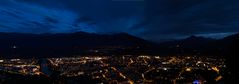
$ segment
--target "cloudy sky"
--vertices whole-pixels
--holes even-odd
[[[154,41],[160,41],[172,39],[183,38],[192,35],[197,35],[209,37],[218,38],[226,36],[234,33],[239,32],[239,0],[0,0],[0,32],[9,32],[32,33],[69,33],[73,32],[82,31],[93,33],[113,33],[124,32],[146,39]]]

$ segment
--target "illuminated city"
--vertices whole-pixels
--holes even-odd
[[[40,75],[41,71],[40,73],[40,65],[36,62],[38,62],[38,60],[22,59],[1,59],[0,62],[0,70],[6,72],[18,74],[25,75]]]
[[[55,77],[53,81],[58,81],[54,83],[64,83],[68,84],[81,83],[109,84],[137,84],[141,83],[146,84],[150,83],[157,84],[201,84],[220,83],[224,83],[224,76],[226,71],[225,59],[219,58],[208,57],[190,56],[152,56],[142,55],[138,56],[128,55],[120,56],[115,57],[111,56],[78,56],[72,57],[50,58],[45,58],[40,60],[30,59],[0,59],[1,65],[1,71],[4,71],[15,74],[28,75],[45,75],[51,77]],[[88,80],[84,80],[85,77]],[[207,77],[210,75],[212,77]]]

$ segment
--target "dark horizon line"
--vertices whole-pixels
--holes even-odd
[[[123,34],[132,36],[145,40],[156,43],[161,43],[173,41],[183,40],[189,38],[193,37],[211,39],[218,40],[223,39],[227,37],[229,37],[227,36],[226,36],[222,38],[216,39],[218,38],[207,37],[194,34],[186,36],[186,37],[178,39],[174,39],[158,42],[156,42],[151,40],[145,39],[141,37],[134,35],[131,34],[126,32],[118,32],[112,33],[114,32],[108,33],[104,33],[88,32],[83,31],[69,32],[57,32],[53,33],[55,32],[40,33],[24,32],[4,32],[0,31],[0,34],[24,34],[39,35],[50,35],[65,34],[72,34],[83,33],[88,34],[103,35],[112,35]],[[230,35],[229,36],[233,35],[238,34],[239,34],[239,32],[235,33],[234,33]]]

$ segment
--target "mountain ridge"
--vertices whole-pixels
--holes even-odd
[[[226,37],[222,39],[215,39],[192,35],[184,39],[165,42],[160,43],[156,43],[139,38],[135,36],[130,35],[126,33],[106,34],[101,34],[82,32],[76,32],[74,33],[68,33],[46,34],[41,34],[19,33],[0,33],[0,55],[8,57],[19,57],[23,56],[30,57],[36,56],[37,57],[65,56],[82,55],[123,55],[127,54],[138,55],[144,54],[155,55],[183,55],[187,54],[194,55],[222,55],[222,53],[235,39],[239,39],[239,33]]]
[[[64,55],[70,56],[75,55],[80,55],[84,53],[89,54],[94,53],[96,52],[90,52],[90,50],[102,50],[103,54],[108,53],[115,53],[119,54],[123,53],[127,54],[128,53],[132,54],[134,51],[141,50],[145,48],[151,44],[150,42],[140,38],[130,35],[126,33],[108,34],[101,34],[91,33],[81,32],[78,32],[74,33],[69,33],[47,34],[37,34],[15,33],[0,33],[0,55],[7,56],[22,56],[29,55],[27,56],[35,55],[39,55],[39,57],[45,56]],[[13,46],[17,47],[17,49],[13,49]]]

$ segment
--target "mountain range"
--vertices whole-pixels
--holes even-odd
[[[194,36],[194,35],[189,37],[185,39],[178,40],[165,42],[159,44],[160,49],[162,49],[161,52],[168,52],[165,54],[171,54],[169,53],[177,54],[188,55],[186,54],[193,55],[191,54],[196,55],[214,55],[221,56],[228,52],[228,49],[235,45],[237,45],[239,44],[235,42],[239,40],[239,34],[235,34],[228,36],[221,39],[216,39],[208,38],[200,36]]]
[[[38,57],[65,56],[80,55],[84,54],[88,55],[93,54],[132,54],[137,51],[139,50],[143,50],[151,45],[152,43],[143,39],[138,38],[134,36],[125,33],[109,34],[100,34],[81,32],[77,32],[75,33],[69,33],[47,34],[34,34],[12,33],[0,33],[0,55],[10,57],[30,57],[34,56]],[[121,53],[124,52],[126,53]]]
[[[0,33],[0,55],[3,57],[24,57],[22,58],[29,57],[55,57],[62,56],[85,55],[124,55],[128,54],[133,55],[140,55],[144,54],[155,55],[219,55],[223,55],[229,45],[239,39],[239,34],[235,34],[221,39],[216,39],[208,38],[197,36],[191,36],[185,39],[170,41],[165,42],[161,43],[155,43],[133,36],[126,33],[108,34],[100,34],[81,32],[77,32],[75,33],[69,33],[47,34],[34,34],[12,33]]]

